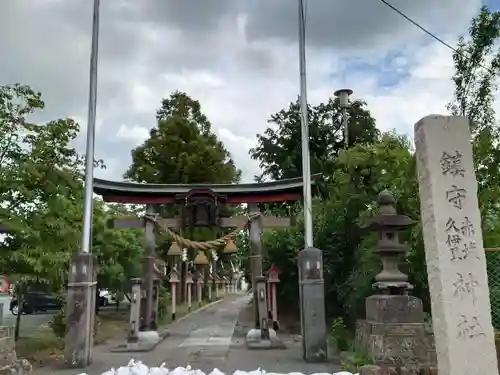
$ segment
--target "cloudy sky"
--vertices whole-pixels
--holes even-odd
[[[248,149],[254,145],[256,134],[264,131],[268,117],[295,99],[299,91],[297,28],[297,0],[101,0],[101,16],[96,157],[104,159],[108,169],[95,172],[98,177],[119,180],[130,162],[130,150],[142,142],[155,124],[154,116],[162,98],[175,90],[184,91],[200,101],[215,130],[232,154],[246,181],[251,181],[259,168],[248,156]],[[307,0],[307,58],[309,103],[325,101],[337,88],[352,87],[355,97],[366,100],[381,130],[394,129],[411,135],[413,123],[428,113],[445,113],[444,106],[452,95],[450,51],[423,33],[378,0]],[[41,121],[71,116],[77,119],[85,130],[87,108],[92,7],[93,0],[2,0],[0,4],[0,84],[21,82],[43,92],[47,108],[37,117]],[[482,4],[482,0],[388,0],[406,14],[453,45],[459,35],[466,32],[470,20]],[[500,0],[489,0],[488,4],[495,10],[500,6]],[[84,133],[76,144],[80,151],[84,151]]]

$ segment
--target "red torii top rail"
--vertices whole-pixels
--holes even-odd
[[[303,179],[300,177],[277,181],[260,183],[238,184],[157,184],[111,181],[94,178],[94,193],[101,196],[107,202],[139,204],[154,204],[175,203],[177,195],[187,193],[191,190],[196,189],[208,189],[216,193],[227,197],[226,202],[235,204],[244,203],[259,203],[278,202],[294,200],[298,200],[302,198],[303,188]],[[310,179],[314,184],[321,176],[321,174],[313,174]]]

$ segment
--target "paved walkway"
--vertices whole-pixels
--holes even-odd
[[[193,314],[181,321],[173,324],[169,327],[170,335],[152,351],[147,353],[111,353],[108,349],[117,343],[95,348],[93,354],[93,364],[83,370],[53,370],[46,368],[35,371],[35,374],[42,374],[75,375],[84,372],[90,375],[99,375],[112,367],[125,366],[130,358],[142,361],[149,366],[158,366],[164,361],[170,370],[178,366],[190,365],[203,371],[207,374],[216,368],[230,375],[237,369],[250,371],[260,367],[270,372],[302,372],[308,374],[320,372],[331,373],[339,369],[335,364],[305,364],[301,357],[300,343],[295,341],[290,337],[283,337],[289,349],[284,350],[262,351],[250,351],[245,348],[245,327],[236,327],[240,310],[247,305],[250,300],[250,296],[230,295],[220,302]]]

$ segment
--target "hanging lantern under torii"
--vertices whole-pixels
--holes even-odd
[[[206,256],[204,251],[200,250],[194,260],[194,264],[197,265],[208,265],[209,263],[207,256]]]
[[[225,246],[223,250],[223,253],[228,254],[232,254],[237,252],[237,247],[233,239],[232,238],[227,241]]]
[[[167,253],[168,256],[180,256],[182,255],[182,251],[180,247],[176,241],[173,241]]]

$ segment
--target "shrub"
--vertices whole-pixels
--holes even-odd
[[[55,336],[60,338],[64,338],[67,332],[66,306],[64,306],[58,313],[54,315],[49,323],[49,326],[52,330]],[[98,316],[96,315],[94,319],[94,340],[97,334],[100,324]]]

